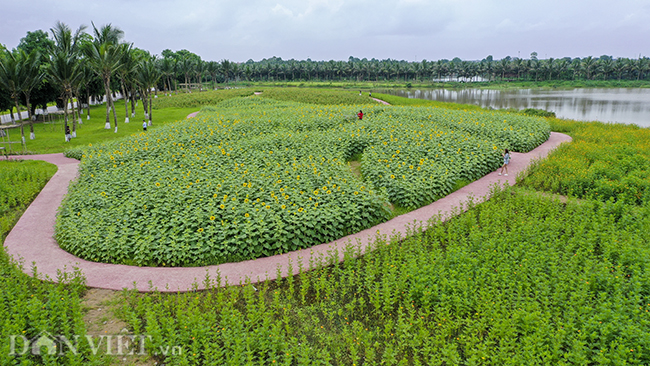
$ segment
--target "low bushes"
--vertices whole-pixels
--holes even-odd
[[[293,272],[312,266],[318,268],[275,282],[217,288],[224,278],[206,279],[209,291],[172,295],[156,293],[144,296],[132,291],[124,295],[124,314],[136,333],[145,332],[153,336],[148,349],[153,353],[170,342],[183,345],[183,354],[158,359],[167,364],[235,364],[430,365],[475,364],[513,365],[578,363],[585,364],[647,364],[650,360],[650,325],[648,292],[650,288],[648,239],[642,234],[650,228],[650,207],[644,206],[640,214],[621,203],[574,202],[563,203],[538,195],[507,190],[488,201],[449,221],[407,238],[376,238],[376,250],[354,259],[359,251],[352,245],[346,252],[347,261],[338,264],[335,252],[329,257],[294,263]]]
[[[83,277],[77,272],[62,274],[57,278],[58,284],[41,281],[35,268],[32,273],[33,277],[24,274],[19,265],[10,259],[3,249],[0,254],[0,364],[5,365],[21,364],[27,365],[46,364],[87,365],[96,361],[85,338],[85,328],[80,297],[85,290]],[[0,242],[4,239],[25,209],[40,191],[57,169],[55,165],[39,161],[0,161]],[[49,349],[43,348],[40,354],[35,354],[29,343],[43,335],[47,337],[65,336],[74,343],[75,335],[81,338],[75,353],[69,348],[52,350],[55,354],[48,354]]]

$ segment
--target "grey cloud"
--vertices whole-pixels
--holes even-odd
[[[519,50],[526,57],[533,51],[553,57],[611,54],[628,57],[632,54],[650,54],[650,46],[646,39],[650,24],[650,5],[647,0],[629,0],[615,3],[608,0],[533,0],[529,1],[509,0],[263,0],[237,1],[209,0],[115,0],[111,2],[92,2],[77,0],[31,0],[4,4],[2,13],[9,14],[0,25],[0,42],[13,49],[27,32],[39,29],[47,30],[60,20],[75,28],[92,20],[98,25],[111,23],[125,30],[125,39],[157,55],[164,49],[187,49],[208,60],[230,59],[236,61],[277,56],[284,58],[345,59],[351,55],[370,58],[434,59],[460,57],[466,59],[480,59],[490,54],[497,58],[516,55]]]

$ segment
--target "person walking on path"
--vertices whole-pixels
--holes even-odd
[[[508,149],[505,149],[504,153],[502,154],[503,156],[503,165],[501,168],[501,170],[498,175],[501,176],[505,168],[505,176],[508,176],[508,166],[510,158],[510,155]]]
[[[361,119],[362,121],[363,116],[363,113],[361,109],[358,114],[357,112],[357,115],[360,121]]]
[[[142,123],[143,128],[143,132],[144,130],[146,133],[147,129],[147,124],[146,120],[143,120],[143,125]]]
[[[66,125],[65,130],[65,138],[66,142],[69,142],[71,139],[71,134],[69,126]]]

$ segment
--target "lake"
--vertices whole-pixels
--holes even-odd
[[[506,90],[472,89],[451,90],[445,89],[431,89],[381,90],[382,93],[406,97],[457,103],[478,105],[485,108],[504,109],[511,108],[518,109],[535,108],[555,112],[556,116],[560,118],[588,121],[615,122],[634,124],[644,127],[650,127],[650,89],[632,88],[577,88],[575,89],[520,89]]]

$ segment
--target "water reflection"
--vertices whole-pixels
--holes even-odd
[[[418,90],[387,90],[382,92],[393,95],[439,101],[478,105],[482,107],[499,109],[512,108],[518,109],[535,108],[555,112],[558,117],[577,120],[628,123],[650,128],[650,89],[626,88],[605,89],[597,88],[583,88],[570,90],[540,89],[497,90],[481,89],[468,89],[456,90],[440,89]]]

